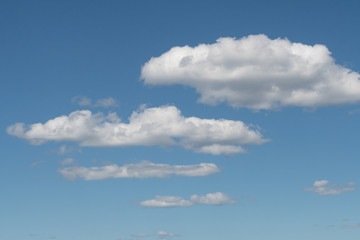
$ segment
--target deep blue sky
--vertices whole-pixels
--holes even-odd
[[[140,80],[141,68],[150,58],[159,56],[175,46],[196,46],[201,43],[213,44],[220,37],[239,38],[253,34],[266,34],[270,39],[286,38],[291,41],[309,45],[326,44],[337,64],[360,73],[360,35],[358,30],[360,4],[356,1],[182,1],[0,1],[0,90],[1,130],[0,206],[0,239],[16,240],[33,239],[83,240],[160,239],[156,232],[161,231],[176,234],[165,239],[207,240],[230,239],[263,240],[302,240],[337,239],[357,240],[360,233],[360,221],[358,204],[360,195],[358,190],[323,196],[303,190],[312,186],[314,181],[327,180],[332,184],[359,183],[359,137],[360,103],[325,106],[314,109],[290,106],[275,110],[254,111],[246,108],[234,108],[225,103],[214,106],[198,103],[199,94],[193,88],[186,86],[147,86]],[[263,136],[271,141],[265,144],[246,147],[247,153],[230,156],[198,153],[173,146],[81,147],[75,142],[50,142],[40,145],[32,145],[28,141],[8,135],[5,128],[15,123],[43,123],[58,116],[67,115],[76,110],[88,109],[95,113],[116,112],[124,122],[142,103],[155,108],[165,105],[176,106],[185,117],[227,119],[259,125]],[[183,165],[205,163],[214,163],[221,169],[220,173],[203,177],[172,176],[168,178],[85,180],[68,181],[56,171],[62,167],[59,161],[68,158],[74,159],[77,165],[89,167],[110,163],[121,165],[145,160],[156,163]],[[139,202],[159,196],[178,196],[187,200],[193,194],[203,195],[220,191],[232,197],[236,203],[221,206],[195,205],[191,207],[151,208],[140,206]],[[117,100],[118,105],[107,108],[77,105],[72,99],[77,96],[86,97],[94,101],[110,97]],[[61,145],[71,150],[64,154],[58,154]],[[136,237],[138,233],[155,234],[146,238]]]

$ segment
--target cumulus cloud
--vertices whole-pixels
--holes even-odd
[[[310,188],[306,188],[305,191],[310,191],[314,192],[319,195],[337,195],[345,192],[354,191],[355,189],[355,184],[354,182],[350,182],[345,186],[341,184],[336,184],[330,185],[328,180],[322,180],[320,181],[315,181],[312,187]]]
[[[201,204],[214,205],[233,204],[234,202],[234,200],[228,196],[220,192],[215,192],[217,193],[211,193],[207,194],[204,196],[192,195],[190,199],[193,203]]]
[[[17,123],[12,125],[7,128],[7,133],[14,136],[28,140],[34,144],[41,144],[48,141],[70,141],[77,142],[82,146],[116,146],[120,147],[127,146],[151,146],[155,145],[166,146],[180,146],[188,150],[216,155],[221,154],[232,154],[244,152],[243,145],[261,144],[267,141],[262,136],[258,129],[254,128],[239,121],[220,119],[202,119],[195,117],[187,117],[182,116],[180,110],[173,106],[161,106],[163,107],[146,108],[132,113],[128,123],[122,122],[114,112],[106,116],[102,114],[92,114],[90,110],[75,111],[67,116],[62,116],[49,120],[45,123],[38,123],[27,125],[23,123]]]
[[[204,195],[206,196],[192,195],[189,200],[184,200],[183,198],[174,196],[156,196],[155,199],[149,200],[144,201],[140,203],[141,206],[152,207],[184,207],[193,206],[194,204],[217,205],[232,204],[236,202],[233,199],[226,195],[220,192],[215,192],[217,193],[211,193]]]
[[[87,180],[98,180],[112,178],[160,178],[169,177],[170,175],[187,176],[207,176],[219,172],[220,170],[215,164],[209,163],[202,163],[195,165],[176,165],[160,164],[152,163],[147,161],[143,161],[143,162],[135,164],[126,164],[122,166],[119,166],[115,164],[98,167],[93,167],[85,168],[87,167],[76,166],[64,168],[59,169],[58,172],[63,175],[66,179],[70,180],[74,180],[80,178]]]
[[[214,105],[225,101],[233,107],[244,107],[254,109],[271,109],[288,106],[315,107],[359,102],[360,98],[360,74],[351,70],[336,64],[326,46],[318,44],[312,46],[279,38],[272,40],[264,35],[251,35],[240,39],[230,38],[220,38],[213,44],[201,44],[195,47],[186,46],[173,48],[158,57],[154,57],[142,67],[141,76],[145,84],[154,85],[164,85],[181,84],[195,88],[200,95],[200,102]]]

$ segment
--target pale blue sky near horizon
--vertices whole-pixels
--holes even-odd
[[[318,107],[283,106],[277,109],[259,110],[230,106],[226,101],[213,106],[199,101],[200,94],[193,86],[173,85],[154,86],[145,84],[140,76],[143,66],[152,58],[158,57],[176,46],[212,44],[220,37],[242,38],[250,35],[265,34],[269,39],[286,38],[292,42],[310,45],[321,44],[326,46],[337,64],[360,73],[360,34],[358,30],[360,2],[352,1],[186,1],[1,1],[0,6],[0,89],[1,131],[0,206],[0,239],[15,240],[34,239],[114,240],[159,239],[213,240],[221,239],[273,240],[336,240],[341,239],[358,240],[360,232],[359,188],[359,139],[360,102],[355,102]],[[114,111],[126,123],[131,114],[141,108],[144,103],[148,109],[174,105],[185,118],[196,117],[203,119],[226,119],[258,126],[263,137],[269,142],[244,146],[246,153],[212,155],[177,146],[146,146],[100,147],[82,146],[78,141],[49,141],[38,146],[7,133],[7,127],[19,122],[27,124],[40,123],[83,109],[106,115]],[[59,172],[60,168],[73,166],[60,163],[65,159],[73,159],[75,166],[98,167],[114,164],[120,166],[148,161],[157,164],[180,165],[215,164],[221,171],[207,176],[169,176],[165,178],[113,178],[101,180],[67,179]],[[221,205],[190,203],[194,205],[164,208],[142,206],[141,202],[160,196],[174,196],[189,200],[193,194],[202,196],[216,192],[224,193],[235,202]],[[348,190],[334,194],[320,195],[308,190],[315,181],[326,180]],[[111,98],[117,103],[107,107],[95,101]],[[92,103],[80,106],[77,101],[83,97],[88,98]]]

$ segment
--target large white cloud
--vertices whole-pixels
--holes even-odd
[[[341,184],[335,184],[329,185],[329,181],[327,180],[319,180],[321,181],[316,181],[314,182],[312,187],[310,188],[306,188],[305,191],[310,191],[314,192],[319,195],[337,195],[345,192],[354,191],[356,183],[352,182],[349,182],[347,187]]]
[[[299,43],[294,43],[280,38],[272,40],[264,35],[251,35],[240,39],[230,38],[220,38],[213,44],[201,44],[195,47],[174,47],[159,57],[154,57],[143,66],[141,76],[145,84],[158,85],[164,85],[179,84],[194,87],[201,96],[200,102],[211,104],[217,104],[225,101],[234,107],[244,107],[254,109],[271,109],[286,106],[314,107],[357,102],[360,98],[360,74],[336,64],[326,46],[318,44],[313,46]]]
[[[7,129],[8,134],[28,140],[35,144],[39,144],[49,141],[73,141],[78,143],[83,146],[132,146],[136,145],[147,146],[159,145],[166,146],[181,146],[189,150],[217,155],[218,154],[233,154],[243,152],[243,145],[261,144],[267,141],[258,130],[247,125],[240,121],[236,121],[221,119],[202,119],[195,117],[187,117],[182,116],[180,110],[173,106],[164,106],[160,107],[143,109],[132,114],[127,124],[123,122],[113,113],[106,116],[99,114],[92,114],[92,112],[87,110],[77,111],[73,112],[67,116],[61,116],[50,120],[45,123],[37,123],[27,126],[22,123],[17,123],[10,126]]]
[[[159,164],[153,163],[146,161],[142,161],[144,162],[133,164],[126,164],[122,166],[119,166],[115,164],[99,167],[93,167],[85,168],[87,167],[76,166],[64,168],[59,169],[58,172],[63,175],[66,179],[73,180],[77,178],[82,178],[86,180],[96,180],[112,178],[150,178],[155,177],[160,178],[169,177],[170,175],[189,176],[207,176],[219,172],[220,170],[215,164],[209,163],[202,163],[194,165],[177,165]]]
[[[230,197],[221,192],[217,192],[215,193],[211,193],[207,194],[204,196],[200,196],[195,194],[190,197],[190,200],[184,200],[183,198],[174,196],[156,196],[155,199],[148,200],[141,202],[140,201],[140,205],[147,207],[186,207],[193,206],[194,204],[217,205],[232,204],[236,202]]]

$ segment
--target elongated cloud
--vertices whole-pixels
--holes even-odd
[[[193,87],[201,95],[200,102],[214,105],[225,101],[234,107],[244,107],[254,109],[271,109],[286,106],[316,107],[349,103],[354,103],[360,101],[360,74],[351,70],[336,64],[326,46],[318,44],[313,46],[300,43],[295,43],[280,38],[273,40],[264,35],[251,35],[240,39],[230,38],[220,38],[213,44],[201,44],[195,47],[174,47],[159,57],[152,58],[142,68],[141,77],[147,85],[166,85],[179,84]]]
[[[202,119],[195,117],[187,117],[182,116],[180,110],[173,106],[162,106],[164,107],[149,108],[133,113],[129,119],[129,123],[122,123],[115,113],[105,116],[101,114],[92,114],[89,110],[76,111],[67,116],[61,116],[50,120],[45,123],[37,123],[27,126],[22,123],[17,123],[10,126],[7,129],[8,134],[28,140],[34,144],[39,144],[49,141],[73,141],[78,143],[83,146],[116,146],[120,147],[129,146],[151,146],[155,145],[168,146],[180,146],[188,150],[216,155],[219,154],[232,154],[244,152],[243,145],[261,144],[267,141],[258,130],[251,127],[240,121],[236,121],[221,119]]]
[[[228,196],[220,192],[215,192],[217,193],[211,193],[204,195],[206,196],[192,195],[190,199],[193,203],[202,204],[212,205],[216,205],[233,204],[234,202],[234,200]]]
[[[144,201],[140,203],[141,206],[150,207],[186,207],[193,206],[194,204],[217,205],[232,204],[236,202],[233,199],[226,195],[220,192],[215,192],[217,193],[211,193],[204,195],[206,196],[192,195],[189,200],[184,200],[183,198],[174,196],[156,196],[155,199],[149,200]]]
[[[161,208],[168,207],[183,207],[192,206],[193,204],[191,201],[185,200],[180,197],[172,196],[156,196],[155,199],[149,200],[144,201],[140,203],[141,206],[150,207],[163,207]]]
[[[315,181],[312,187],[310,188],[306,188],[305,191],[310,191],[314,192],[319,195],[337,195],[345,192],[354,191],[356,183],[352,182],[347,183],[348,187],[344,186],[345,185],[337,184],[329,185],[329,181],[325,180],[320,180],[322,181]]]
[[[63,175],[66,179],[70,180],[74,180],[80,178],[87,180],[98,180],[112,178],[160,178],[169,177],[170,175],[187,176],[207,176],[219,172],[220,170],[215,164],[209,163],[202,163],[195,165],[179,165],[157,164],[146,161],[135,164],[127,164],[123,166],[114,165],[110,165],[99,167],[92,167],[88,168],[84,167],[76,166],[64,168],[59,169],[58,172]]]

